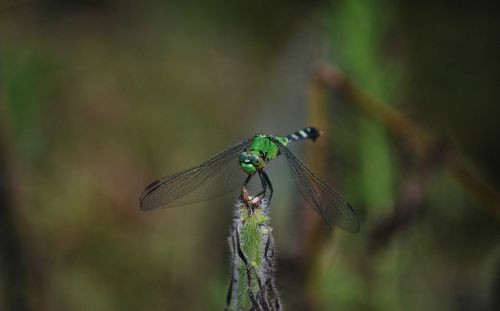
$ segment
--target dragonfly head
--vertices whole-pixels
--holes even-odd
[[[249,174],[253,174],[264,167],[264,160],[257,154],[252,153],[248,152],[242,152],[239,158],[239,160],[240,166],[242,170]]]

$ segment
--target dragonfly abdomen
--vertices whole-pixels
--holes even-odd
[[[302,129],[287,136],[286,136],[290,143],[291,142],[298,140],[306,139],[310,139],[314,141],[321,135],[320,131],[313,127],[307,127],[303,129]]]

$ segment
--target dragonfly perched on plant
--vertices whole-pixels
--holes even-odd
[[[352,207],[338,192],[316,176],[287,148],[288,144],[295,141],[309,139],[314,141],[320,136],[320,132],[314,127],[308,127],[286,136],[279,136],[264,134],[259,134],[233,145],[212,157],[202,164],[155,181],[146,187],[140,198],[140,209],[149,210],[161,207],[170,207],[183,205],[215,198],[239,187],[247,185],[253,176],[259,176],[263,189],[258,195],[266,195],[269,188],[269,195],[268,202],[272,199],[273,189],[269,176],[264,170],[268,162],[282,155],[286,158],[291,172],[305,201],[321,216],[328,226],[334,225],[350,232],[356,232],[360,229],[356,211]]]

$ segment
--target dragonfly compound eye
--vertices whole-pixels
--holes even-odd
[[[245,152],[244,152],[240,155],[239,160],[240,164],[247,163],[251,163],[251,155],[249,153]]]
[[[262,158],[257,155],[252,155],[250,159],[252,164],[258,169],[260,169],[264,167],[264,162]]]
[[[252,161],[253,160],[252,157],[254,156],[247,152],[243,152],[240,156],[239,158],[240,166],[242,170],[249,174],[254,174],[257,170]]]

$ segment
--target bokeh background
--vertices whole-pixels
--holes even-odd
[[[323,125],[328,149],[312,151],[310,142],[293,149],[300,158],[325,160],[330,168],[316,172],[337,187],[359,212],[363,227],[358,234],[318,229],[316,247],[301,247],[303,234],[318,218],[302,217],[300,199],[283,163],[269,168],[276,192],[272,214],[279,257],[277,281],[286,310],[500,310],[500,238],[498,188],[500,184],[499,134],[500,70],[499,13],[490,2],[380,1],[341,0],[335,1],[163,1],[63,0],[15,1],[3,0],[0,4],[0,156],[0,264],[0,310],[223,310],[229,277],[227,238],[233,197],[186,207],[142,213],[138,206],[139,193],[153,179],[199,163],[227,146],[256,133],[286,134],[315,122],[315,69],[322,66],[335,66],[364,93],[399,112],[434,142],[428,156],[422,156],[382,120],[353,104],[352,93],[329,87],[320,95],[327,110],[318,121]],[[478,183],[460,181],[449,170],[450,153],[464,165]]]

